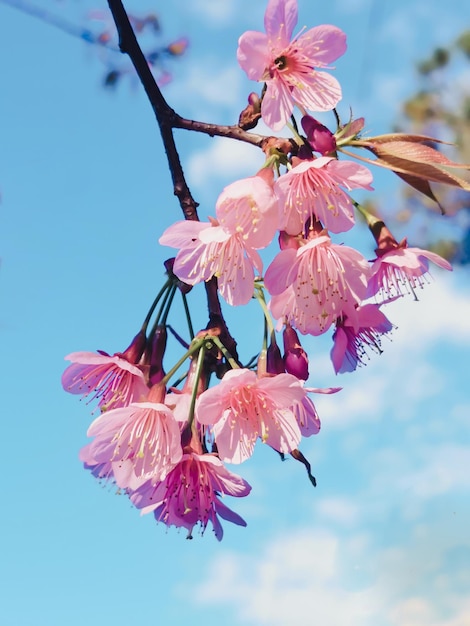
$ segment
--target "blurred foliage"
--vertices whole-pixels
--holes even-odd
[[[43,0],[36,2],[29,0],[0,0],[0,3],[5,4],[83,41],[95,47],[97,57],[104,66],[103,85],[107,88],[116,88],[125,76],[135,79],[135,73],[129,60],[120,53],[116,29],[109,11],[85,7],[85,2],[74,2],[75,13],[80,6],[80,17],[70,17],[71,8],[65,0],[50,2]],[[164,38],[160,18],[154,12],[142,13],[133,12],[128,14],[150,67],[158,83],[162,86],[173,80],[167,61],[185,54],[188,46],[188,38],[180,37],[168,43],[164,42]]]
[[[470,164],[470,30],[464,32],[446,48],[438,47],[426,58],[416,64],[418,90],[401,105],[402,112],[394,131],[427,135],[449,143],[432,145],[453,160],[465,164]],[[401,208],[397,211],[397,205],[390,207],[369,206],[369,210],[381,215],[398,238],[407,236],[410,244],[436,252],[455,264],[470,265],[470,192],[433,183],[433,191],[447,213],[442,217],[438,206],[423,195],[408,186],[400,188],[398,202]],[[463,178],[469,180],[468,172],[459,173]]]

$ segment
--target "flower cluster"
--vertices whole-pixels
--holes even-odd
[[[117,354],[77,352],[65,357],[72,362],[62,377],[65,390],[96,402],[101,412],[87,431],[91,440],[79,457],[95,477],[115,483],[143,513],[151,512],[159,523],[187,529],[189,538],[197,526],[203,534],[210,521],[218,540],[223,534],[220,518],[243,526],[246,522],[222,502],[223,496],[245,497],[252,489],[244,479],[231,472],[224,464],[240,464],[249,459],[260,442],[303,463],[313,484],[310,464],[299,450],[303,438],[319,433],[320,422],[311,393],[335,393],[339,388],[318,389],[308,386],[309,360],[298,334],[315,336],[332,333],[331,359],[335,373],[351,372],[374,352],[382,352],[381,341],[394,327],[381,308],[424,285],[430,262],[450,271],[450,264],[436,254],[397,242],[386,226],[350,196],[351,191],[372,191],[372,172],[363,164],[341,156],[348,145],[372,151],[384,165],[425,192],[448,162],[414,139],[393,135],[361,141],[359,136],[365,121],[360,118],[342,125],[336,113],[337,128],[332,132],[310,114],[334,110],[343,95],[338,81],[330,74],[331,64],[346,51],[346,37],[340,29],[324,24],[292,37],[297,20],[297,0],[269,0],[265,15],[265,33],[250,30],[240,37],[237,58],[248,77],[263,84],[261,95],[251,94],[245,117],[254,125],[258,116],[275,132],[287,126],[295,133],[284,151],[265,141],[266,163],[260,171],[223,189],[207,222],[187,220],[174,223],[160,236],[159,244],[177,249],[175,258],[167,262],[167,281],[153,303],[138,334],[124,352]],[[262,333],[257,358],[244,365],[222,315],[218,294],[231,306],[241,306],[254,299],[260,304]],[[334,237],[355,227],[358,211],[365,219],[376,242],[376,256],[372,261]],[[205,284],[210,314],[208,327],[194,334],[187,298],[188,292],[199,283]],[[188,320],[189,342],[185,342],[167,321],[176,293],[181,295]],[[166,373],[164,368],[168,328],[187,351]],[[259,251],[277,245],[266,270]],[[176,382],[173,378],[183,366],[185,371]],[[446,182],[453,184],[460,180],[452,175]],[[299,127],[294,117],[298,110],[301,117]],[[413,148],[407,159],[406,142]],[[422,155],[422,161],[413,161],[413,155]],[[282,333],[283,351],[277,344]]]

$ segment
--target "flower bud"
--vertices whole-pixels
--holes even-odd
[[[297,333],[290,324],[287,324],[284,330],[283,337],[285,355],[283,360],[286,371],[291,374],[302,380],[307,380],[309,376],[308,365],[308,356],[302,347]]]
[[[146,337],[145,332],[141,330],[134,338],[129,346],[125,351],[121,353],[117,352],[114,356],[119,356],[125,359],[130,363],[137,364],[140,360],[143,354],[146,347]],[[98,351],[101,353],[103,351]]]
[[[285,369],[283,359],[279,348],[275,340],[272,339],[269,346],[267,350],[267,373],[277,375],[275,374],[285,373]]]
[[[336,139],[329,129],[314,118],[307,115],[302,118],[301,123],[307,137],[307,139],[313,151],[319,152],[321,155],[326,155],[336,151]]]

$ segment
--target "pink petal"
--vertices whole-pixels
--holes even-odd
[[[268,127],[275,131],[281,130],[292,115],[294,104],[292,98],[291,90],[287,84],[278,80],[272,80],[267,83],[267,89],[262,101],[261,108],[262,119]]]
[[[205,228],[207,228],[208,224],[203,222],[188,220],[179,221],[167,228],[160,238],[159,243],[166,246],[177,248],[186,247],[191,240],[196,241],[200,232]]]
[[[312,61],[312,65],[318,67],[325,67],[345,53],[347,48],[346,41],[346,35],[342,30],[335,26],[329,25],[319,25],[307,31],[296,40],[296,45],[304,55]]]
[[[270,40],[271,45],[275,45],[278,50],[287,46],[292,36],[293,30],[298,21],[297,4],[297,0],[269,0],[265,13],[264,20],[264,24],[267,35]]]
[[[266,271],[264,278],[264,284],[271,295],[278,295],[284,292],[291,283],[289,279],[291,274],[293,265],[296,263],[297,255],[297,251],[291,248],[289,248],[278,253]]]
[[[310,76],[302,75],[298,82],[303,86],[300,88],[294,86],[291,97],[297,102],[309,110],[318,112],[329,111],[335,107],[342,98],[342,90],[340,85],[336,78],[325,72],[318,71],[314,71]]]
[[[238,40],[237,59],[240,66],[251,80],[261,81],[270,62],[268,47],[268,38],[266,34],[255,31],[246,31]]]

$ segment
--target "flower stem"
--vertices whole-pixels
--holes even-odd
[[[206,351],[206,342],[204,341],[201,346],[198,355],[194,384],[192,390],[187,424],[190,429],[194,420],[195,406],[197,398],[199,387],[199,383],[203,370],[204,366],[204,362]]]
[[[163,295],[169,288],[172,282],[169,277],[159,292],[154,300],[152,304],[142,325],[141,331],[145,332],[147,331],[148,325],[158,303]]]

